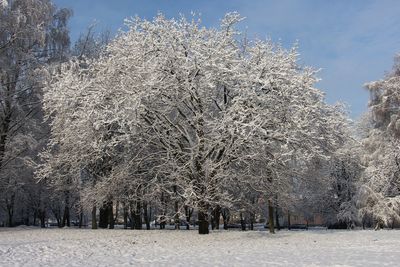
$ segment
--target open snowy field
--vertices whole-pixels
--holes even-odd
[[[209,235],[201,236],[195,231],[153,230],[149,231],[121,230],[38,229],[18,229],[0,229],[0,266],[159,266],[399,266],[400,258],[400,231],[328,231],[324,230],[314,231],[281,231],[274,235],[269,234],[263,231],[244,232],[236,231],[214,231]]]

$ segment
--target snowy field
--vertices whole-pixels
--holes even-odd
[[[214,231],[210,235],[202,236],[198,235],[196,231],[153,230],[149,231],[121,230],[38,229],[31,228],[0,229],[0,266],[4,267],[9,266],[400,266],[400,231],[393,230],[371,231],[281,231],[273,236],[264,231]]]

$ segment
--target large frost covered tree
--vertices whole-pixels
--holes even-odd
[[[254,192],[253,196],[264,198],[271,207],[280,199],[290,198],[288,187],[296,176],[300,177],[304,163],[319,157],[327,157],[341,144],[342,128],[345,123],[343,112],[339,107],[325,105],[322,92],[314,88],[316,80],[314,69],[299,66],[296,48],[287,50],[268,41],[248,41],[235,27],[242,19],[237,13],[229,13],[222,19],[219,29],[209,29],[202,27],[199,20],[182,18],[169,20],[160,14],[152,21],[135,18],[127,21],[128,31],[119,35],[99,58],[85,61],[85,67],[77,60],[64,64],[60,73],[52,73],[44,98],[44,108],[51,122],[51,139],[47,151],[43,154],[44,164],[38,173],[39,177],[51,177],[55,182],[65,179],[80,186],[89,207],[115,201],[139,201],[158,198],[161,206],[166,195],[174,200],[176,218],[190,207],[197,210],[200,234],[208,234],[209,211],[233,206],[243,199],[234,197],[241,188]]]
[[[396,222],[400,222],[400,156],[399,152],[400,142],[400,61],[400,56],[395,57],[395,63],[392,71],[381,80],[366,84],[366,88],[370,91],[370,112],[367,118],[369,127],[366,136],[363,141],[365,149],[365,153],[363,159],[366,169],[362,180],[363,186],[358,197],[358,203],[362,219],[368,216],[374,218],[377,227],[384,225],[392,226]]]

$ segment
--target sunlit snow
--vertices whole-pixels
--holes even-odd
[[[324,230],[312,231],[280,231],[276,234],[272,235],[264,231],[215,231],[209,235],[198,235],[196,231],[152,230],[148,231],[122,230],[35,229],[29,228],[21,229],[0,229],[0,266],[183,266],[397,266],[400,261],[400,231],[395,230],[337,231]]]

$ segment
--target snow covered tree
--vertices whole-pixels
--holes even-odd
[[[331,181],[329,187],[329,189],[323,200],[327,205],[323,206],[326,212],[325,219],[334,227],[343,227],[350,228],[359,222],[359,218],[356,203],[358,188],[362,174],[364,169],[361,163],[362,147],[359,141],[350,139],[333,155],[329,168]]]
[[[396,56],[393,69],[384,79],[366,84],[366,87],[371,93],[369,121],[370,127],[366,137],[363,140],[365,151],[363,158],[363,162],[367,166],[363,178],[363,185],[360,191],[358,202],[361,217],[370,216],[375,219],[376,227],[378,228],[384,225],[392,225],[396,222],[400,221],[400,211],[399,207],[400,193],[399,141],[400,133],[400,87],[399,56]]]
[[[38,159],[37,154],[39,149],[43,147],[46,140],[46,126],[42,123],[41,94],[41,74],[39,70],[42,65],[54,58],[56,52],[58,57],[63,53],[60,49],[69,46],[69,38],[64,26],[68,16],[61,16],[69,11],[65,9],[57,10],[50,0],[20,0],[10,1],[4,0],[0,6],[0,139],[0,183],[1,201],[8,214],[8,225],[12,227],[16,204],[21,208],[25,209],[22,205],[34,197],[34,192],[38,192],[37,200],[41,199],[37,185],[33,178],[34,164]],[[57,37],[53,32],[58,32]]]
[[[297,65],[298,54],[295,48],[287,50],[268,41],[245,42],[234,26],[243,19],[236,13],[229,13],[222,20],[219,29],[206,29],[195,19],[169,20],[159,14],[152,22],[137,18],[127,21],[128,31],[119,35],[107,48],[104,54],[88,63],[87,68],[81,68],[78,61],[65,64],[59,74],[54,73],[45,94],[44,105],[47,115],[51,120],[52,135],[45,162],[40,172],[40,176],[63,180],[67,177],[81,177],[83,169],[92,177],[85,193],[90,202],[100,204],[116,199],[140,203],[158,193],[161,205],[166,194],[174,203],[174,218],[178,219],[186,208],[197,209],[200,235],[209,233],[209,211],[232,207],[234,203],[233,187],[242,185],[265,197],[272,204],[283,197],[288,182],[297,171],[288,167],[293,161],[306,162],[315,157],[331,153],[340,141],[343,114],[340,109],[324,104],[322,92],[314,88],[315,70]],[[65,171],[61,171],[60,166],[66,166]]]

